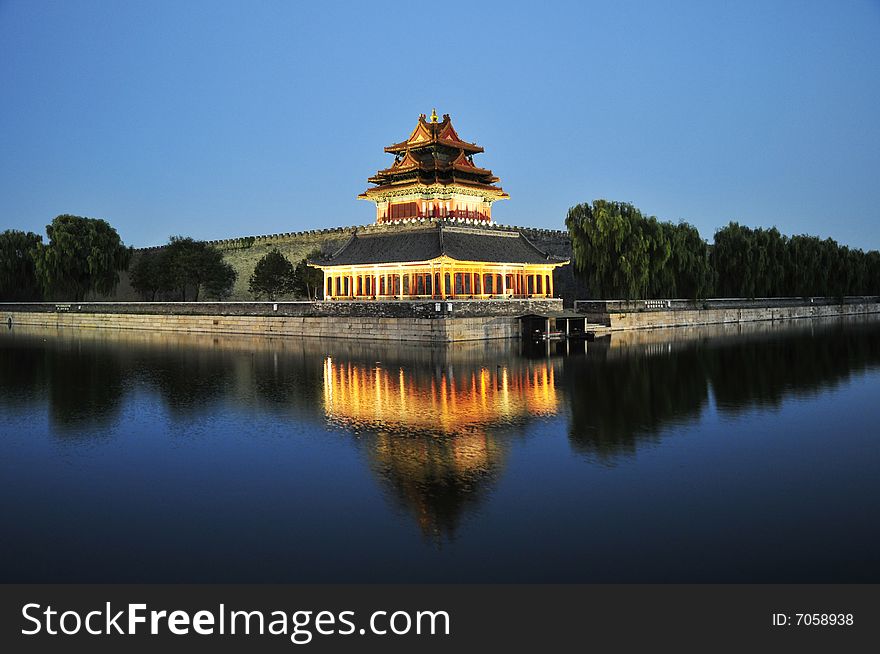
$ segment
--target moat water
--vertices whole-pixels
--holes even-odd
[[[15,327],[0,332],[0,582],[329,582],[508,581],[555,582],[880,582],[880,319],[863,318],[613,334],[593,342],[531,347],[509,342],[471,343],[438,348],[401,344]]]

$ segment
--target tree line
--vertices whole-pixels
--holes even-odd
[[[38,234],[16,230],[0,232],[0,301],[83,300],[90,294],[105,297],[113,293],[120,280],[120,274],[128,269],[133,257],[133,249],[124,245],[116,230],[105,220],[64,214],[56,217],[46,228],[48,244]],[[221,299],[228,296],[236,278],[236,271],[222,259],[222,253],[208,244],[183,237],[172,237],[168,245],[155,255],[149,251],[140,257],[130,271],[132,286],[143,296],[154,298],[161,291],[173,292],[179,299],[198,299],[201,289],[207,297]]]
[[[203,297],[222,300],[229,296],[238,273],[224,260],[220,251],[206,243],[183,237],[172,237],[167,246],[143,252],[130,272],[130,285],[144,300],[155,301],[171,297],[183,301],[199,301],[201,288],[204,292]],[[323,274],[306,263],[309,258],[320,256],[320,251],[312,252],[295,266],[276,247],[258,261],[248,284],[249,293],[257,300],[265,298],[272,301],[286,295],[311,298],[321,297]]]
[[[189,237],[174,236],[161,249],[144,251],[132,267],[129,277],[131,286],[144,300],[171,299],[182,301],[198,301],[200,296],[216,300],[222,300],[230,296],[237,274],[233,267],[223,260],[222,253],[216,248],[203,241],[197,241]]]
[[[873,250],[867,252],[841,245],[831,238],[823,239],[807,235],[784,236],[776,229],[749,228],[733,222],[716,233],[710,255],[716,276],[716,294],[726,297],[817,296],[841,297],[847,295],[872,295],[880,293],[880,252]]]
[[[181,236],[173,236],[165,246],[136,254],[132,248],[125,246],[115,229],[104,220],[64,214],[56,217],[46,228],[48,243],[38,234],[17,230],[0,232],[0,300],[5,302],[50,300],[81,301],[90,295],[107,296],[114,292],[123,271],[128,271],[131,287],[143,299],[149,301],[166,300],[197,301],[201,298],[221,300],[229,297],[237,277],[235,269],[224,260],[222,252],[208,243]],[[307,264],[307,259],[320,258],[322,252],[315,250],[295,266],[275,248],[261,259],[249,281],[249,290],[255,299],[273,300],[285,295],[313,298],[322,297],[323,273]]]
[[[600,200],[571,207],[565,220],[572,242],[574,265],[579,276],[587,285],[591,296],[602,299],[703,298],[713,296],[749,298],[783,296],[832,296],[880,294],[880,252],[873,250],[868,252],[839,245],[836,241],[806,235],[784,236],[775,228],[749,228],[734,221],[716,231],[711,244],[704,240],[695,227],[685,222],[674,223],[647,216],[629,203]]]
[[[64,214],[56,217],[46,228],[49,242],[44,244],[41,236],[31,232],[7,230],[0,234],[0,301],[36,301],[45,298],[61,298],[80,302],[91,292],[101,295],[110,294],[119,282],[119,273],[127,268],[132,250],[125,246],[115,229],[107,221]]]
[[[322,252],[317,249],[311,252],[295,266],[276,248],[262,257],[257,263],[254,271],[249,280],[249,292],[257,299],[264,297],[271,301],[283,295],[292,295],[297,297],[316,298],[323,298],[323,274],[320,270],[308,265],[308,261],[322,258]]]
[[[804,235],[784,236],[775,228],[751,228],[732,222],[715,232],[712,244],[703,239],[695,227],[685,222],[673,223],[644,215],[632,204],[603,200],[573,206],[566,217],[577,274],[584,280],[592,297],[621,299],[735,297],[880,295],[880,252],[845,247],[833,240]],[[0,232],[0,301],[37,301],[42,299],[83,300],[89,294],[106,296],[113,292],[133,257],[133,249],[125,246],[115,229],[107,221],[65,214],[56,217],[46,229],[48,243],[38,234],[15,230]],[[230,296],[237,274],[216,247],[188,237],[174,236],[161,248],[141,252],[128,271],[132,288],[145,300],[169,299],[198,301],[200,297],[224,299]],[[247,286],[254,298],[274,300],[285,295],[322,298],[323,273],[306,263],[321,256],[317,249],[295,265],[275,248],[259,260]]]

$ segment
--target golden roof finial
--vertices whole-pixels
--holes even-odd
[[[438,122],[438,116],[436,112],[436,109],[432,109],[431,120],[432,124]]]

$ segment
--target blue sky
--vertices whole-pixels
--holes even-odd
[[[837,2],[493,2],[349,3],[0,0],[0,227],[44,232],[45,225],[60,212],[105,218],[134,246],[160,244],[174,233],[209,239],[368,223],[374,219],[373,205],[354,199],[374,171],[391,163],[381,148],[406,137],[421,112],[450,113],[460,136],[486,147],[476,162],[495,171],[511,198],[494,206],[493,217],[505,224],[561,228],[570,205],[599,198],[630,201],[650,215],[694,223],[706,238],[732,218],[749,225],[778,226],[784,233],[813,233],[869,250],[880,246],[880,1],[848,0]]]

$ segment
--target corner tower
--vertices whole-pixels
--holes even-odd
[[[484,151],[482,147],[462,140],[453,127],[448,113],[439,121],[435,110],[428,120],[424,114],[420,114],[416,127],[405,141],[385,147],[384,151],[396,156],[392,166],[378,172],[367,180],[374,186],[357,197],[376,203],[376,222],[381,223],[423,218],[455,218],[491,223],[491,206],[493,202],[510,197],[497,183],[499,179],[489,170],[478,167],[473,162],[473,156]]]

